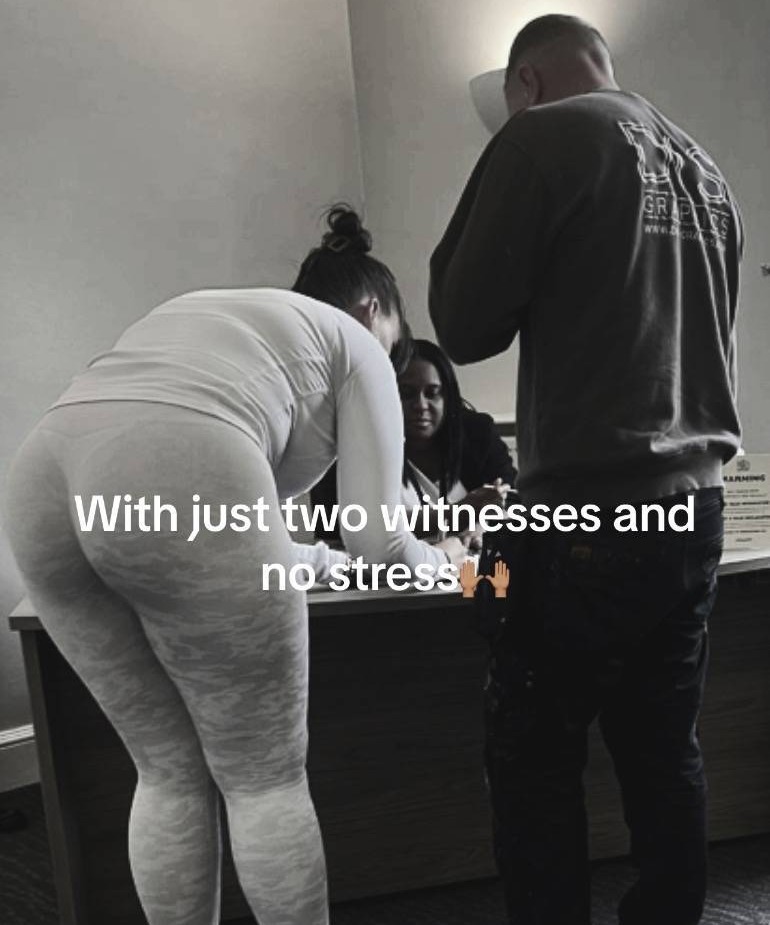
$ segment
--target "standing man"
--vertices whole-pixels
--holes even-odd
[[[722,540],[722,464],[738,450],[734,331],[742,234],[737,208],[717,165],[695,141],[642,97],[618,89],[607,45],[595,28],[572,16],[548,15],[530,22],[514,40],[504,83],[510,119],[481,156],[431,264],[431,316],[443,346],[456,363],[476,362],[502,352],[520,335],[517,419],[520,461],[519,490],[526,504],[599,505],[599,527],[571,525],[530,535],[527,588],[492,657],[487,695],[487,772],[493,808],[496,855],[505,886],[510,922],[516,925],[589,925],[590,908],[587,830],[582,783],[588,726],[597,714],[619,778],[639,879],[619,904],[621,925],[695,925],[702,914],[706,882],[706,784],[696,728],[707,661],[707,618],[713,605]],[[659,503],[666,526],[649,532],[626,530],[645,502]],[[614,525],[616,505],[632,504],[623,524]]]

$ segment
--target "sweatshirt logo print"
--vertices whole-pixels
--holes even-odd
[[[730,231],[732,216],[726,184],[713,160],[695,144],[681,151],[674,148],[671,138],[642,122],[620,121],[618,125],[627,142],[635,149],[642,193],[644,232],[650,235],[660,235],[697,240],[714,247],[722,247]]]

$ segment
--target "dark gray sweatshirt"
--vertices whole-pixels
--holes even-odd
[[[526,501],[608,504],[661,497],[685,490],[722,485],[721,464],[735,454],[741,437],[735,401],[735,320],[742,235],[739,213],[718,167],[697,143],[640,96],[618,91],[598,91],[530,109],[512,118],[490,143],[476,167],[431,262],[430,313],[440,341],[455,362],[472,363],[505,351],[518,332],[520,340],[517,419],[520,473],[518,487]]]

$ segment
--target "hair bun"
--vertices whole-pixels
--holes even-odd
[[[326,220],[330,230],[323,235],[322,242],[322,247],[337,253],[348,253],[367,254],[372,248],[372,237],[368,230],[364,228],[360,216],[348,204],[340,203],[331,207],[326,215]]]

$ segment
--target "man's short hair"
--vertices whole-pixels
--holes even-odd
[[[595,47],[598,43],[609,54],[609,49],[605,40],[598,30],[578,17],[560,14],[549,14],[534,19],[525,25],[516,36],[511,47],[505,78],[506,87],[518,63],[525,53],[561,38],[571,38],[588,47]]]

